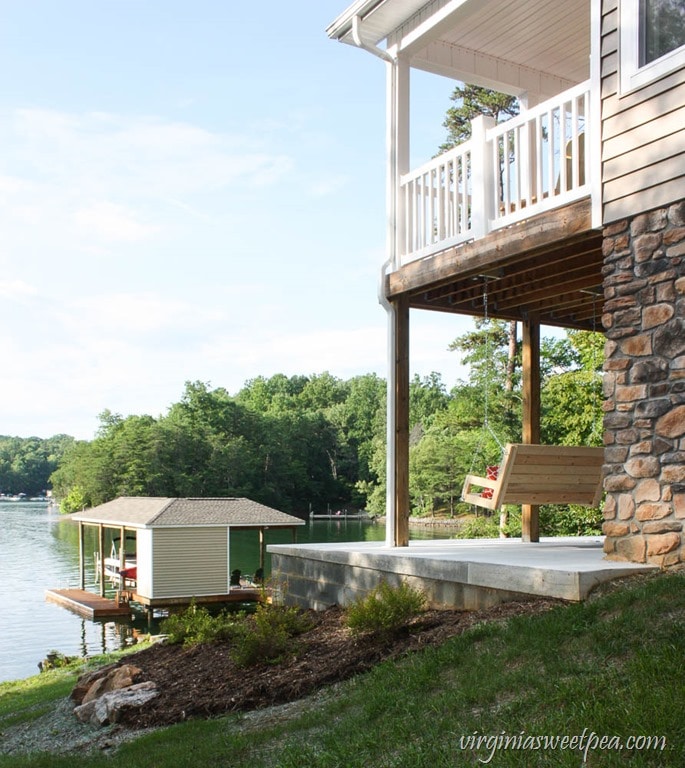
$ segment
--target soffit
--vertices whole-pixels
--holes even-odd
[[[534,70],[573,83],[581,82],[589,78],[590,34],[590,0],[548,0],[508,0],[507,4],[498,0],[437,0],[427,3],[420,0],[386,0],[382,2],[358,2],[346,10],[327,30],[330,37],[353,45],[351,20],[355,13],[360,14],[362,34],[365,41],[377,45],[384,40],[401,50],[410,45],[413,66],[448,76],[443,51],[438,59],[434,53],[448,46],[462,51],[475,52],[498,62]],[[463,79],[465,73],[461,70],[454,73],[455,78]],[[439,17],[441,22],[432,24]]]

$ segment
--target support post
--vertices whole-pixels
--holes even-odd
[[[80,589],[85,591],[85,543],[84,526],[83,522],[79,521],[79,571],[80,577],[79,579]]]
[[[259,528],[258,535],[259,533],[259,566],[263,571],[265,563],[265,541],[264,528]]]
[[[100,579],[100,596],[105,597],[105,566],[104,543],[104,528],[101,522],[98,526],[98,545],[99,557]]]
[[[380,302],[387,312],[388,324],[387,428],[386,433],[386,546],[408,546],[408,393],[409,387],[408,340],[409,307],[407,298],[401,298],[392,302],[386,297],[386,272],[399,268],[405,244],[404,205],[401,195],[400,182],[402,174],[407,172],[409,163],[409,128],[410,69],[408,58],[391,59],[387,60],[386,98],[386,197],[387,219],[386,248],[387,259],[384,265],[378,294]]]
[[[408,524],[409,512],[409,313],[408,298],[402,297],[397,300],[394,314],[396,323],[394,359],[395,379],[394,440],[395,444],[394,459],[395,497],[395,517],[394,546],[409,546],[409,528]]]
[[[471,209],[473,237],[477,239],[485,236],[490,230],[490,223],[494,215],[494,200],[500,196],[495,186],[495,177],[493,173],[492,156],[492,148],[487,141],[487,131],[497,123],[494,118],[480,115],[471,121],[472,159],[471,184],[472,192]]]
[[[540,442],[540,325],[539,320],[537,316],[527,318],[522,325],[523,348],[522,352],[523,374],[523,443],[532,444]],[[522,540],[528,542],[539,542],[539,505],[522,504]]]

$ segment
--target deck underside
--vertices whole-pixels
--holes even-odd
[[[602,233],[591,228],[591,202],[587,198],[499,230],[481,239],[448,249],[409,263],[388,275],[386,283],[386,296],[392,300],[406,295],[411,308],[478,316],[484,316],[486,284],[488,316],[508,320],[537,319],[540,324],[584,330],[600,330],[603,298],[602,255]]]

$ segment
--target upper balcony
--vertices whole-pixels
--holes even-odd
[[[503,5],[500,0],[357,0],[327,29],[330,37],[363,48],[387,62],[388,219],[388,258],[383,293],[390,301],[405,299],[409,307],[476,315],[484,312],[483,287],[487,281],[490,314],[506,319],[535,318],[543,324],[589,329],[600,327],[602,284],[599,112],[599,71],[591,65],[591,40],[598,38],[598,0],[511,0]],[[471,140],[412,169],[411,158],[411,70],[418,70],[505,92],[520,99],[520,115],[497,125],[482,118],[474,121]]]
[[[591,172],[585,138],[590,129],[590,82],[586,81],[501,124],[480,117],[473,122],[471,139],[398,178],[395,235],[396,268],[455,246],[484,237],[497,230],[527,220],[536,215],[563,206],[590,195]]]

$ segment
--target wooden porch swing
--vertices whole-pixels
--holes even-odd
[[[495,511],[506,504],[575,504],[592,507],[598,506],[603,492],[603,473],[604,449],[600,447],[578,446],[558,446],[552,445],[509,443],[505,447],[497,478],[491,479],[470,474],[466,475],[461,498],[466,502]]]
[[[544,445],[533,441],[522,443],[508,443],[503,448],[489,424],[488,407],[488,386],[486,381],[484,396],[484,420],[483,433],[489,432],[503,451],[498,467],[487,467],[487,477],[472,474],[473,464],[465,478],[462,490],[462,501],[491,510],[499,510],[503,505],[516,504],[535,506],[542,504],[574,504],[591,507],[599,506],[603,492],[604,447]],[[488,278],[484,275],[483,290],[483,310],[484,324],[489,323],[488,298]],[[489,350],[486,346],[486,360],[490,360]],[[529,403],[534,400],[530,396],[523,399]],[[539,399],[537,399],[537,415],[539,419]],[[478,450],[473,454],[475,463]]]

